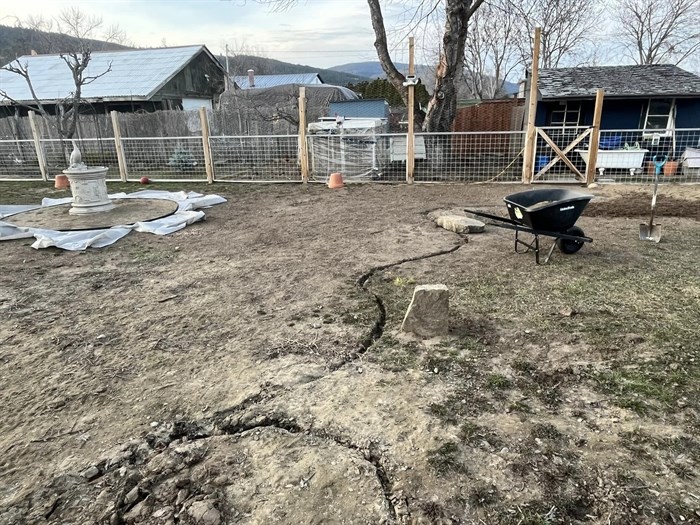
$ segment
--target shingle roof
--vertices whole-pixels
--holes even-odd
[[[86,99],[121,100],[146,100],[181,70],[202,50],[211,55],[204,45],[180,47],[102,52],[93,52],[85,76],[97,75],[105,71],[111,65],[111,71],[93,82],[82,87],[82,96]],[[35,56],[23,56],[18,59],[22,64],[27,64],[29,75],[38,98],[43,101],[59,100],[68,96],[75,88],[70,70],[59,55],[37,55]],[[17,101],[24,102],[33,100],[25,79],[18,75],[4,70],[0,70],[0,88]],[[0,97],[0,103],[9,103]]]
[[[323,82],[317,73],[302,73],[298,74],[254,75],[254,88],[260,89],[292,84],[305,85],[322,84]],[[250,89],[248,76],[235,76],[233,81],[242,89]]]
[[[673,65],[631,65],[629,66],[606,66],[550,69],[540,69],[538,86],[542,99],[581,98],[594,98],[597,89],[603,88],[606,97],[614,97],[685,96],[700,95],[700,77]]]

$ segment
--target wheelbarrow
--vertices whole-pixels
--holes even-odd
[[[504,198],[508,212],[509,218],[482,212],[477,210],[465,209],[464,211],[473,215],[491,220],[491,225],[515,231],[515,241],[514,246],[516,254],[534,251],[536,264],[547,264],[556,245],[563,254],[573,254],[579,251],[586,242],[592,242],[591,238],[585,236],[583,229],[574,225],[593,196],[566,189],[540,189],[511,194]],[[540,255],[540,236],[555,238],[543,261]],[[520,233],[532,234],[534,237],[530,242],[520,239]]]

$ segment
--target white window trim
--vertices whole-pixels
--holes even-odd
[[[550,123],[548,127],[555,128],[561,127],[562,129],[573,128],[577,128],[581,126],[581,109],[582,105],[580,101],[575,102],[578,104],[578,109],[576,110],[569,109],[569,101],[565,101],[563,109],[559,109],[553,110],[550,114]],[[564,112],[564,119],[562,123],[556,123],[558,124],[551,123],[551,113],[558,112],[562,111]],[[567,115],[570,113],[577,113],[577,120],[576,124],[567,124]]]
[[[676,98],[671,98],[671,105],[665,130],[661,131],[645,131],[643,134],[643,138],[647,139],[655,136],[664,137],[672,136],[672,130],[675,129],[676,105]],[[652,100],[651,97],[648,101],[642,130],[647,130],[649,115]],[[654,116],[663,116],[661,115],[651,115]]]

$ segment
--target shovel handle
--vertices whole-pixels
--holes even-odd
[[[654,187],[652,199],[651,210],[651,215],[649,225],[649,230],[651,231],[655,214],[655,212],[657,197],[658,184],[659,174],[658,170],[654,177]]]

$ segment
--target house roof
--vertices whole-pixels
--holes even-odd
[[[87,99],[101,99],[105,101],[124,100],[147,100],[152,96],[187,65],[193,58],[203,51],[220,67],[218,62],[204,45],[178,47],[100,52],[93,52],[84,76],[94,76],[104,72],[111,66],[111,70],[93,82],[82,87],[82,98]],[[39,99],[47,103],[64,99],[76,89],[70,70],[59,55],[47,55],[23,56],[17,59],[21,64],[26,64],[33,87]],[[20,102],[33,102],[33,98],[25,79],[19,75],[0,69],[0,88],[12,98]],[[0,104],[10,104],[9,100],[0,98]]]
[[[329,115],[333,116],[337,114],[345,117],[360,118],[388,118],[390,111],[388,102],[384,99],[359,99],[357,100],[336,101],[330,103],[329,111]]]
[[[542,69],[539,73],[538,87],[542,99],[583,98],[594,98],[598,88],[603,89],[606,97],[628,98],[658,96],[668,97],[683,96],[700,96],[700,77],[673,65],[656,65],[605,66],[570,68]]]
[[[298,74],[259,75],[254,75],[254,84],[253,88],[260,89],[292,84],[305,85],[324,84],[318,73],[300,73]],[[251,89],[249,82],[248,75],[244,76],[235,76],[234,79],[235,84],[242,89]]]

